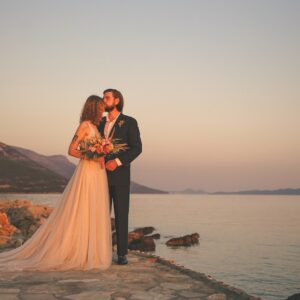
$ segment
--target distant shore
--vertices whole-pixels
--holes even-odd
[[[260,190],[262,191],[256,190],[232,192],[211,192],[213,193],[205,192],[201,193],[185,192],[175,192],[153,193],[141,193],[133,192],[129,194],[136,195],[209,195],[216,196],[221,195],[219,196],[226,195],[237,195],[252,196],[250,195],[257,196],[261,195],[264,196],[299,196],[300,194],[300,189],[284,189],[280,190]],[[9,194],[11,195],[15,194],[19,195],[26,194],[24,195],[31,194],[37,194],[35,195],[41,194],[48,195],[46,194],[52,195],[50,194],[56,195],[64,193],[62,192],[33,192],[27,191],[9,192],[1,191],[0,189],[0,195],[3,194]]]

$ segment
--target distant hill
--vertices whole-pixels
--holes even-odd
[[[181,191],[175,191],[174,193],[174,191],[171,193],[176,194],[207,194],[207,192],[203,190],[196,190],[189,188],[186,189]]]
[[[70,162],[65,156],[61,155],[46,156],[25,148],[10,146],[0,142],[0,192],[40,193],[62,192],[68,181],[74,172],[76,165]],[[131,181],[131,193],[154,194],[165,194],[167,192],[141,185]]]
[[[0,192],[20,192],[24,193],[29,192],[35,193],[46,192],[62,192],[68,180],[62,176],[39,164],[21,153],[14,148],[3,143],[0,143]]]
[[[231,194],[250,195],[300,195],[300,188],[295,189],[291,188],[281,188],[283,189],[269,190],[249,190],[233,192],[220,192],[208,193],[211,194],[222,195]]]
[[[16,150],[28,158],[36,162],[42,166],[68,179],[71,177],[76,167],[76,165],[70,162],[65,156],[61,155],[56,155],[48,156],[42,155],[30,150],[19,147],[14,147]]]
[[[141,185],[132,181],[131,180],[131,185],[130,189],[131,193],[144,194],[167,194],[170,192],[160,190],[147,187],[148,186]]]
[[[230,192],[225,192],[221,191],[215,192],[207,192],[203,190],[196,190],[189,188],[182,191],[173,191],[169,193],[176,194],[199,194],[220,195],[269,195],[300,195],[300,188],[285,188],[273,190],[250,190]]]

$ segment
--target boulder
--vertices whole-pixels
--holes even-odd
[[[3,248],[10,244],[11,240],[13,240],[13,238],[12,238],[14,234],[20,232],[15,226],[10,224],[7,216],[6,213],[0,211],[0,247]]]
[[[128,244],[128,248],[131,250],[149,251],[154,251],[155,249],[155,243],[152,237],[146,237],[146,236],[139,239],[133,240]]]
[[[128,233],[128,241],[129,243],[134,240],[138,240],[142,238],[144,235],[140,233],[133,231],[132,231]]]
[[[32,215],[27,209],[26,207],[22,207],[18,208],[9,208],[6,213],[9,219],[10,223],[11,224],[18,228],[25,237],[30,237],[37,228],[38,223]]]
[[[146,226],[148,227],[142,227],[136,228],[135,227],[134,232],[138,233],[142,236],[150,234],[155,230],[155,228],[151,226]]]
[[[43,224],[52,212],[54,208],[44,205],[34,205],[31,201],[27,200],[17,199],[18,200],[11,201],[5,200],[0,202],[0,248],[11,247],[16,247],[20,245],[33,235],[34,232],[38,229],[41,224]]]
[[[145,226],[147,227],[142,227],[136,228],[128,233],[128,248],[131,250],[150,251],[154,251],[155,249],[155,245],[154,238],[156,239],[160,238],[160,234],[154,234],[151,236],[146,236],[151,233],[156,229],[154,227],[150,226]]]
[[[13,208],[28,207],[33,205],[32,201],[24,199],[17,199],[12,201],[10,200],[1,200],[0,203],[0,210],[4,211],[9,208]]]
[[[198,233],[194,233],[190,235],[187,235],[180,237],[173,238],[169,239],[166,243],[167,246],[190,246],[194,244],[198,244],[199,242],[199,237],[200,237]]]
[[[40,205],[35,205],[27,207],[27,209],[35,219],[48,218],[51,213],[53,210],[53,208],[51,207]]]
[[[154,234],[148,236],[154,239],[160,239],[160,234],[158,233]]]

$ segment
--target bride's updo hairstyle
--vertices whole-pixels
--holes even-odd
[[[94,95],[92,95],[87,98],[82,110],[80,119],[80,123],[84,121],[89,120],[95,125],[98,126],[101,120],[103,112],[105,111],[105,104],[102,98],[98,96]]]

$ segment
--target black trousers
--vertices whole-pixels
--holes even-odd
[[[112,201],[114,206],[115,222],[116,229],[117,245],[117,254],[120,256],[126,255],[128,252],[128,223],[129,209],[130,185],[109,185],[110,203],[110,213],[112,208]]]

